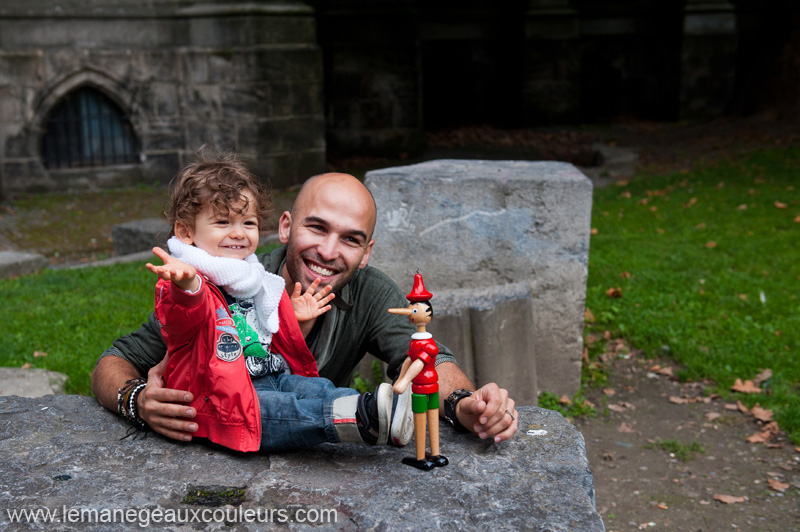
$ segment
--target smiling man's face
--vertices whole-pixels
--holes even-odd
[[[337,173],[316,176],[307,183],[298,195],[291,213],[285,212],[280,219],[279,228],[280,241],[287,244],[286,264],[282,273],[287,282],[287,289],[291,288],[294,282],[301,282],[304,291],[317,278],[321,279],[321,286],[332,285],[335,292],[347,284],[356,271],[367,264],[374,242],[371,238],[375,223],[375,204],[369,192],[360,181],[350,175]]]

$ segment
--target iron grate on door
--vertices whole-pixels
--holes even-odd
[[[128,118],[118,106],[102,93],[90,87],[81,87],[65,96],[53,109],[46,122],[42,145],[44,163],[47,168],[72,168],[105,166],[138,162],[140,148],[139,143]]]

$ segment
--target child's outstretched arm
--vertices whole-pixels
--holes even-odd
[[[331,306],[327,304],[336,296],[330,293],[333,287],[329,285],[317,291],[322,279],[317,278],[304,293],[301,293],[302,288],[301,283],[297,282],[290,297],[296,318],[301,324],[319,316],[330,310]]]
[[[147,262],[146,267],[161,278],[161,279],[171,281],[177,285],[181,289],[191,292],[195,292],[200,286],[200,281],[197,276],[196,270],[193,266],[186,264],[170,255],[165,251],[159,247],[155,247],[152,252],[165,263],[159,266]]]

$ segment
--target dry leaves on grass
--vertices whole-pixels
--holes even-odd
[[[748,500],[747,496],[742,496],[738,497],[729,495],[719,494],[714,494],[713,499],[726,504],[732,504],[744,502]]]
[[[34,358],[45,357],[49,356],[48,355],[48,353],[35,350],[33,354]]]
[[[760,386],[764,382],[770,379],[773,375],[772,369],[765,369],[756,375],[753,380],[753,384],[756,386]]]
[[[732,391],[749,394],[757,394],[762,392],[761,388],[755,385],[753,381],[749,380],[742,381],[741,379],[737,378],[731,388]]]
[[[705,243],[704,246],[708,248],[713,248],[717,246],[717,243],[714,241],[709,241]]]
[[[768,444],[779,432],[779,427],[777,423],[773,421],[767,424],[762,431],[756,433],[748,437],[747,440],[750,443],[763,443]]]
[[[621,298],[622,296],[622,289],[619,287],[613,288],[615,287],[610,287],[606,292],[607,297],[612,298]]]
[[[787,204],[779,201],[775,201],[774,204],[776,208],[782,209],[786,209],[788,206]]]
[[[770,410],[762,408],[758,403],[750,410],[753,417],[760,421],[767,423],[773,421],[773,412]]]

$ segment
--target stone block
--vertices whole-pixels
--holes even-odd
[[[465,373],[479,386],[491,382],[495,382],[506,388],[518,404],[535,405],[537,401],[536,357],[534,351],[532,303],[529,284],[522,282],[503,285],[449,290],[433,293],[434,318],[428,328],[436,340],[441,342],[452,350]]]
[[[401,448],[352,444],[326,444],[293,452],[241,454],[196,441],[186,445],[150,433],[146,438],[123,438],[128,427],[118,415],[102,409],[92,397],[52,395],[34,399],[0,396],[0,487],[6,508],[37,510],[47,507],[57,512],[97,512],[98,518],[72,524],[62,522],[59,529],[88,531],[137,531],[148,528],[256,531],[275,526],[282,514],[286,530],[306,529],[308,525],[289,521],[327,515],[324,522],[313,523],[321,530],[476,530],[560,532],[602,532],[605,528],[596,509],[593,482],[581,434],[557,412],[531,407],[519,407],[520,430],[511,440],[498,444],[458,433],[441,424],[441,448],[451,465],[427,473],[401,464],[401,458],[413,454],[413,446]],[[154,520],[121,520],[101,522],[100,517],[116,508],[130,509]],[[11,532],[30,529],[30,523],[11,523],[6,512],[1,512],[0,527]],[[187,522],[191,515],[204,513],[209,516],[221,516],[205,523]],[[273,523],[263,523],[264,511],[273,509]],[[263,522],[246,518],[260,510]],[[168,515],[183,515],[185,520],[166,521]]]
[[[148,219],[136,220],[113,226],[112,231],[112,238],[115,255],[126,255],[143,251],[149,251],[155,246],[165,247],[171,229],[165,220],[161,218],[152,218]]]
[[[2,250],[0,253],[0,278],[4,278],[30,274],[46,266],[48,261],[44,256],[36,253]]]
[[[517,282],[528,283],[532,296],[532,317],[528,327],[534,337],[532,352],[536,354],[536,373],[539,389],[559,394],[573,395],[580,387],[580,360],[590,232],[592,186],[590,180],[571,164],[556,162],[438,160],[410,166],[390,168],[368,172],[365,181],[375,197],[378,214],[371,264],[380,268],[401,285],[419,267],[431,292],[463,288],[476,289]]]

